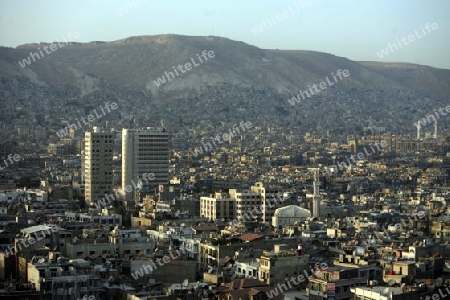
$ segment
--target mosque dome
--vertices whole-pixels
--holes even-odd
[[[274,217],[283,218],[310,218],[311,214],[309,210],[301,208],[295,205],[289,205],[275,210]]]

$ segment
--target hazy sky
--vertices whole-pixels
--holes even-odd
[[[355,60],[398,62],[408,62],[450,69],[450,0],[310,0],[291,0],[169,0],[165,1],[147,0],[42,0],[38,1],[26,0],[0,0],[0,45],[12,47],[22,44],[36,42],[49,42],[62,39],[70,31],[77,31],[80,35],[79,42],[116,40],[138,35],[175,34],[203,36],[214,35],[241,41],[262,48],[312,50],[329,53]],[[401,43],[401,48],[397,45],[398,51],[391,45],[392,51],[381,59],[376,53],[387,47],[388,43],[395,44]],[[438,28],[424,35],[421,26],[425,29],[426,22],[437,23]],[[411,42],[401,42],[401,38],[412,34],[416,36],[415,29],[420,37]],[[260,25],[263,31],[256,34],[251,30]],[[266,26],[262,25],[263,20],[271,21]]]

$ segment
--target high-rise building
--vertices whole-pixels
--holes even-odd
[[[278,208],[284,206],[283,190],[281,187],[273,186],[265,186],[262,182],[258,182],[249,188],[254,193],[260,194],[261,208],[262,215],[261,216],[261,221],[268,224],[271,224],[275,211]]]
[[[126,186],[129,185],[133,186],[143,178],[143,174],[147,173],[146,177],[150,179],[146,184],[144,180],[140,181],[147,187],[154,187],[168,184],[169,180],[169,176],[168,172],[169,166],[169,136],[165,129],[148,128],[144,129],[122,129],[122,190],[125,194],[125,200],[132,200],[135,192],[126,192]],[[147,175],[152,173],[152,176]]]
[[[87,203],[94,203],[103,198],[106,194],[110,194],[112,190],[112,180],[113,176],[112,172],[113,158],[114,136],[112,133],[100,131],[98,127],[94,127],[93,132],[85,132],[85,139],[84,161],[85,191],[85,199]]]

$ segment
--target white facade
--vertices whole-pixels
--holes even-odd
[[[239,192],[235,189],[229,189],[230,197],[235,199],[236,206],[235,213],[235,217],[239,220],[245,217],[243,216],[253,211],[256,211],[255,208],[256,207],[259,209],[261,205],[261,194],[250,191],[243,191]],[[258,216],[258,220],[260,220],[261,216]]]
[[[213,220],[228,219],[235,219],[235,199],[231,198],[228,198],[220,193],[216,193],[214,197],[200,197],[200,216]]]
[[[251,261],[253,262],[235,262],[234,269],[235,267],[235,274],[238,276],[243,276],[246,278],[259,279],[259,274],[258,270],[260,266],[259,262],[255,261]]]
[[[252,186],[251,187],[251,191],[260,194],[261,199],[262,211],[261,221],[269,224],[272,220],[274,213],[277,208],[282,207],[284,200],[283,196],[283,192],[281,188],[273,187],[267,187],[259,182]]]
[[[65,212],[66,217],[69,222],[81,222],[97,224],[104,226],[111,226],[113,227],[118,226],[122,226],[122,215],[118,214],[110,213],[105,213],[104,210],[101,214],[85,213],[69,212]]]
[[[169,138],[168,133],[163,129],[146,128],[148,129],[122,129],[122,191],[126,191],[126,185],[132,185],[132,181],[136,183],[142,178],[144,173],[150,174],[154,173],[154,178],[147,176],[151,180],[146,183],[142,181],[144,185],[151,187],[168,184],[169,180],[169,176],[168,172],[169,166]],[[131,200],[134,194],[130,192],[125,195],[126,200]]]
[[[86,132],[85,135],[85,185],[85,199],[87,203],[93,203],[97,202],[105,196],[105,194],[110,194],[112,190],[113,176],[113,160],[114,138],[113,133],[101,132],[95,127],[94,132]]]

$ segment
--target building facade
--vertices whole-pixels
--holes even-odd
[[[143,184],[149,187],[155,187],[159,185],[165,185],[169,183],[169,173],[168,175],[170,153],[169,152],[169,136],[165,129],[148,128],[144,129],[122,129],[122,191],[126,191],[126,186],[138,182],[138,180],[143,178],[143,173],[154,174],[154,178],[147,176],[150,180],[147,184],[143,180]],[[125,192],[125,200],[131,200],[134,196],[133,192]]]
[[[85,199],[87,203],[94,203],[103,198],[106,194],[110,194],[112,190],[113,174],[113,158],[114,136],[112,133],[102,132],[96,127],[94,127],[94,132],[85,132],[85,144],[84,159],[85,165],[84,169],[85,173]]]

